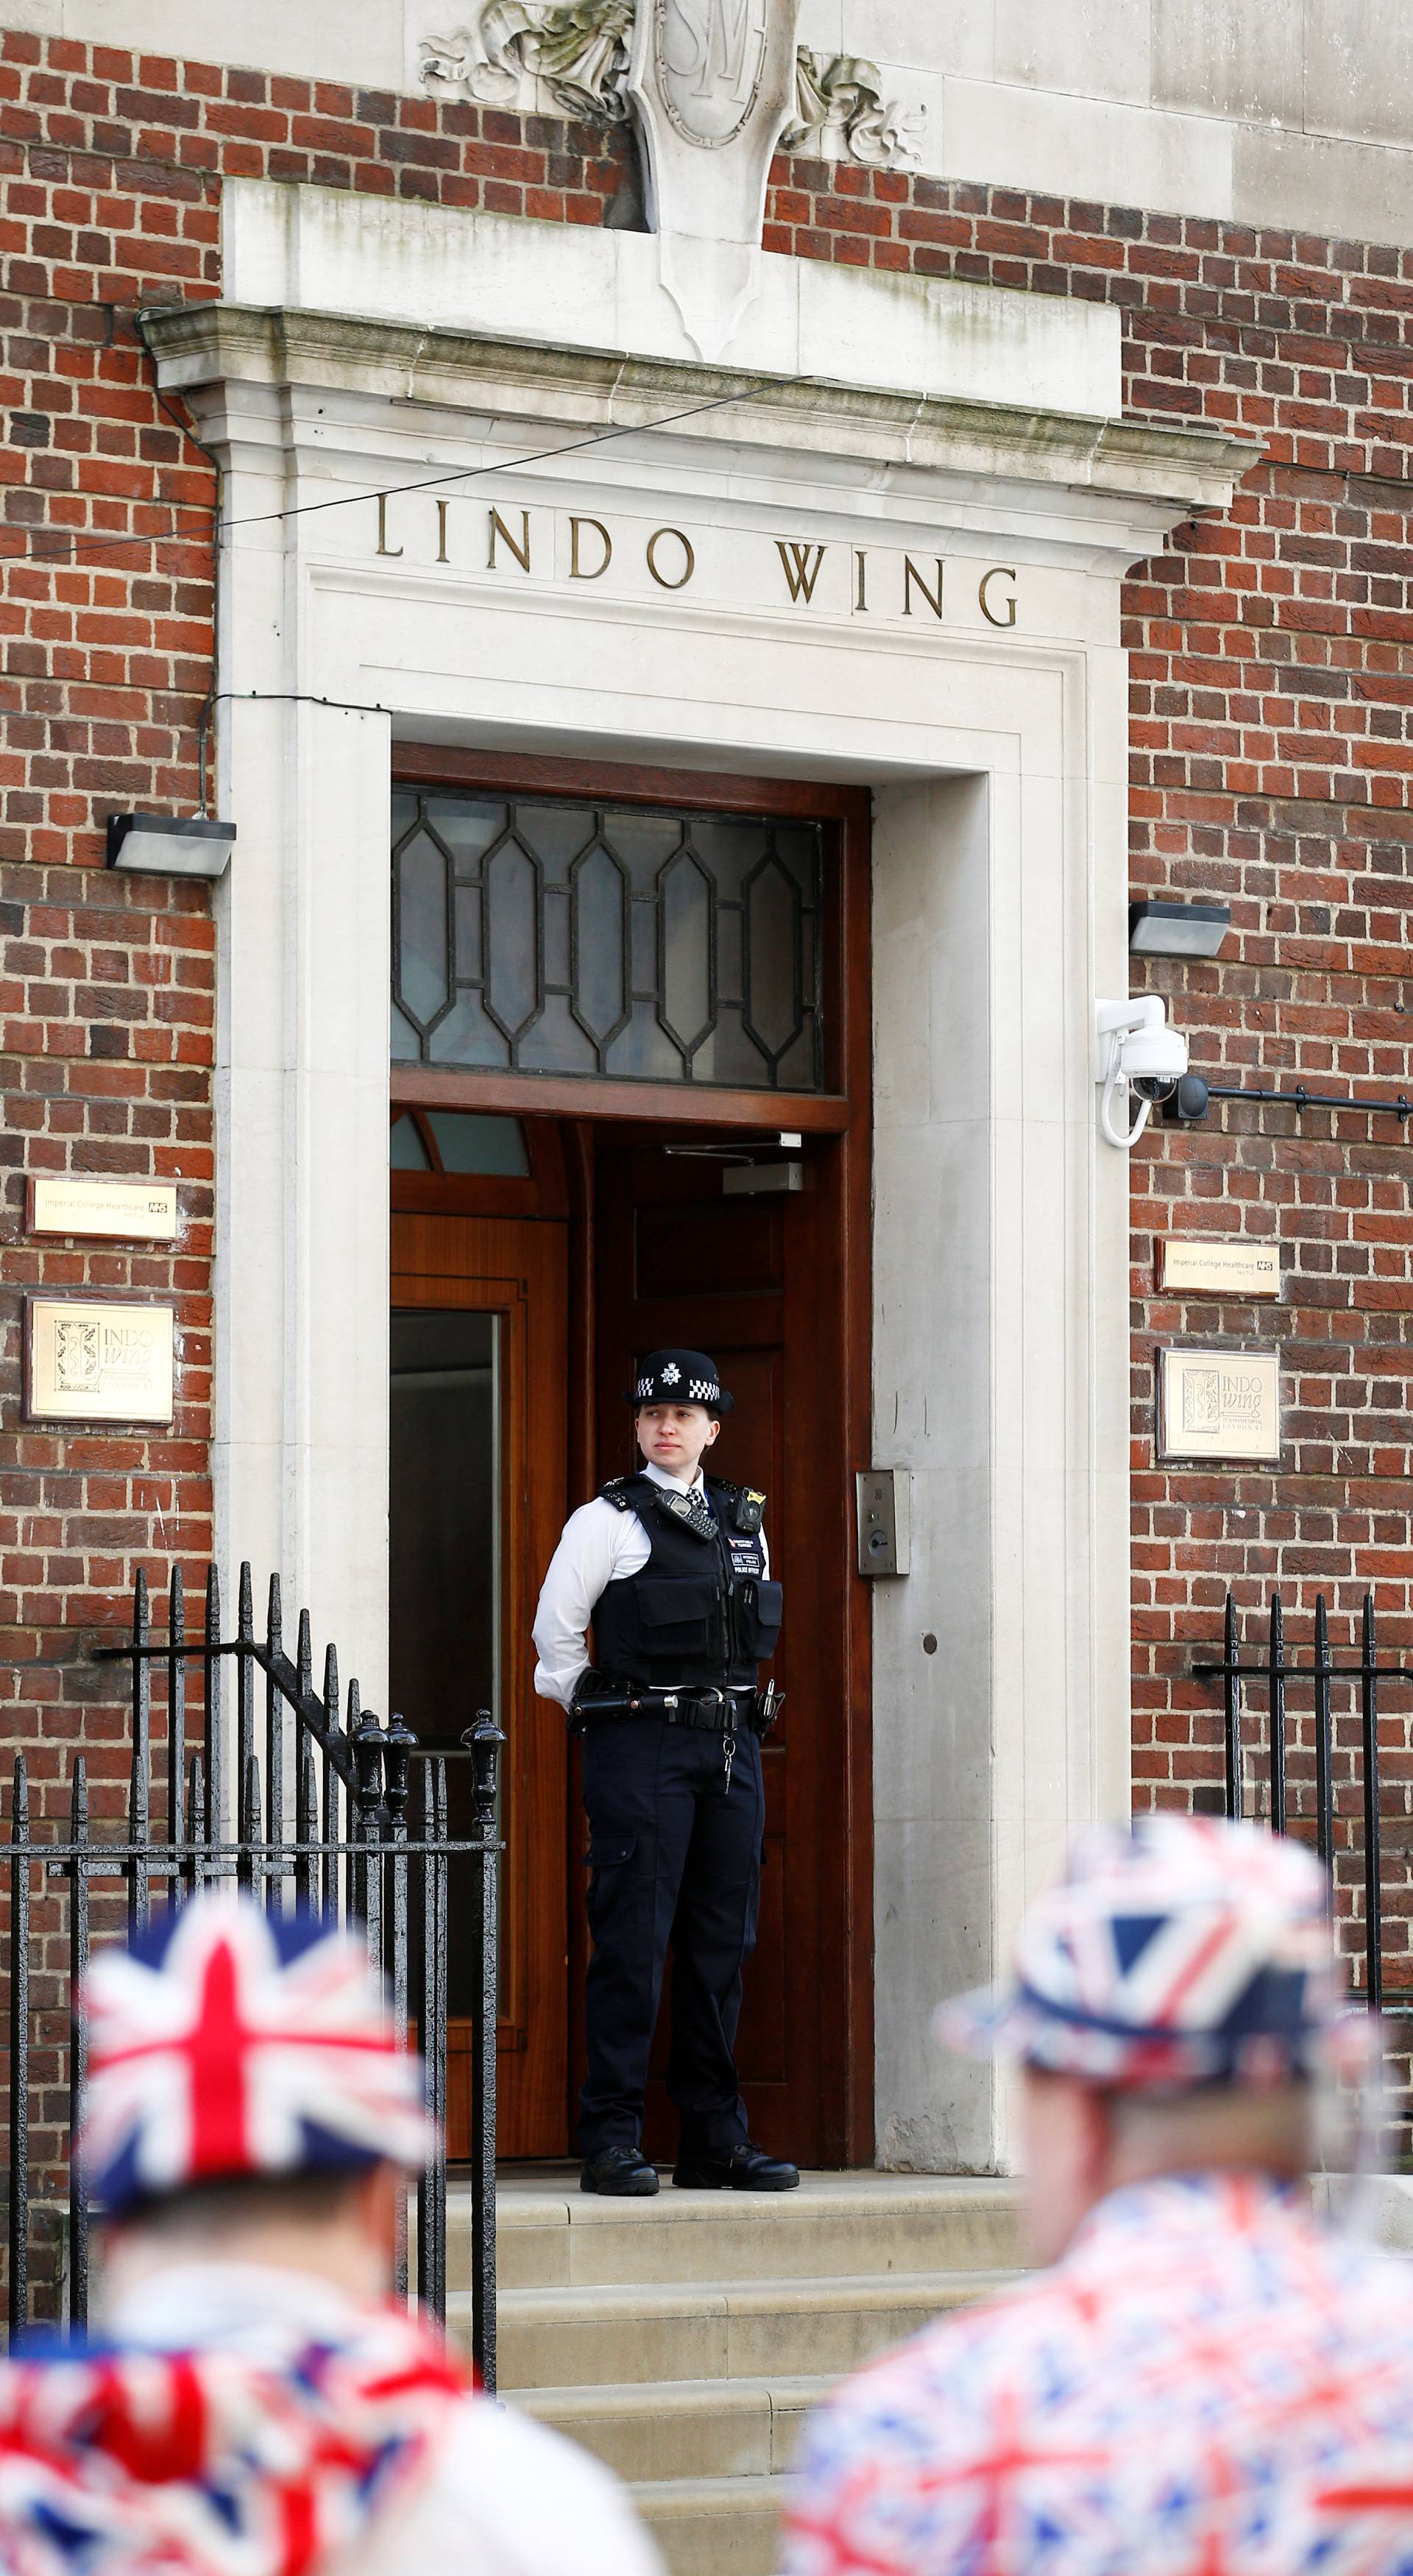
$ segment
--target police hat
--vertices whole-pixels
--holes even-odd
[[[734,1398],[721,1388],[716,1364],[703,1352],[687,1349],[661,1349],[647,1355],[637,1363],[634,1384],[625,1399],[635,1407],[650,1403],[699,1404],[718,1417],[731,1411]]]

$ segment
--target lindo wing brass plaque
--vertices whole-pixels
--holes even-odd
[[[1171,1345],[1159,1352],[1159,1458],[1176,1460],[1277,1461],[1280,1455],[1279,1366],[1275,1350],[1246,1351]]]
[[[29,1231],[35,1234],[148,1241],[174,1241],[177,1233],[177,1193],[175,1185],[156,1183],[135,1184],[65,1176],[34,1176],[29,1183]]]
[[[1243,1299],[1280,1297],[1280,1255],[1276,1245],[1187,1237],[1159,1239],[1159,1283],[1167,1291],[1226,1296]]]
[[[27,1302],[27,1412],[29,1419],[171,1423],[174,1409],[174,1310],[170,1305],[33,1297]]]

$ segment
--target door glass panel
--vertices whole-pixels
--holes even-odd
[[[431,1160],[416,1120],[406,1111],[393,1117],[390,1140],[390,1167],[394,1170],[430,1171]]]
[[[393,1112],[390,1140],[390,1168],[395,1171],[435,1172],[455,1176],[529,1177],[530,1166],[523,1122],[511,1115],[440,1110],[403,1110]]]
[[[616,1078],[817,1092],[823,1084],[822,940],[823,827],[817,824],[538,799],[523,802],[404,789],[395,799],[393,958],[394,1056],[405,1061],[411,1037],[422,1062],[547,1073],[577,1071]]]
[[[452,1174],[527,1177],[530,1170],[522,1121],[502,1115],[432,1110],[425,1113],[434,1137],[442,1171]]]
[[[484,1706],[501,1726],[501,1318],[494,1314],[454,1309],[394,1311],[391,1321],[390,1558],[390,1702],[425,1745],[453,1749]],[[462,2015],[473,2008],[471,1951],[453,1907],[449,1924],[450,2011]],[[449,1821],[453,1835],[467,1835],[472,1825],[471,1765],[459,1759],[448,1764]]]

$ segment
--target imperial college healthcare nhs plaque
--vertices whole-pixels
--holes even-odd
[[[42,1421],[119,1421],[129,1423],[171,1423],[174,1409],[174,1309],[167,1304],[30,1297],[26,1312],[27,1418]]]
[[[144,1182],[137,1184],[61,1175],[32,1177],[29,1182],[28,1232],[37,1234],[122,1240],[175,1241],[178,1229],[177,1192],[174,1184]]]

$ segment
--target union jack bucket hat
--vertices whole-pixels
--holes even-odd
[[[1102,2088],[1180,2090],[1211,2084],[1274,2086],[1358,2055],[1333,1942],[1328,1875],[1302,1845],[1253,1826],[1168,1814],[1137,1819],[1131,1830],[1100,1827],[1079,1838],[1061,1883],[1030,1906],[1022,1922],[1013,1985],[956,1997],[939,2008],[933,2028],[944,2043],[972,2055],[1005,2057],[1076,2075]]]
[[[417,2171],[428,2161],[435,2143],[420,2059],[401,2044],[386,1988],[359,1939],[308,1913],[271,1917],[245,1895],[206,1893],[156,1919],[149,1930],[95,1954],[77,2002],[89,2049],[76,2153],[88,2190],[109,2214],[215,2180],[358,2168],[387,2160]]]

